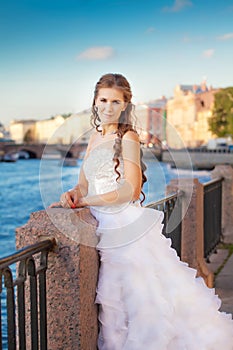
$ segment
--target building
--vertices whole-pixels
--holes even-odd
[[[9,127],[11,138],[17,143],[22,143],[26,141],[34,141],[35,139],[35,128],[36,120],[12,120]]]
[[[0,122],[0,141],[4,142],[5,141],[11,141],[10,137],[10,133],[5,129],[4,125]]]
[[[208,140],[215,137],[211,131],[209,129],[209,120],[212,116],[212,114],[214,103],[214,99],[215,93],[219,90],[212,90],[204,92],[203,92],[197,95],[195,100],[196,108],[196,120],[194,124],[193,131],[194,140],[196,141],[196,147],[201,146],[207,144]]]
[[[60,143],[60,141],[59,137],[55,139],[53,137],[62,125],[64,124],[65,120],[61,115],[56,115],[58,116],[52,117],[53,118],[37,121],[36,120],[35,127],[35,141],[39,143]],[[49,141],[52,139],[52,142]]]
[[[173,148],[196,147],[206,144],[214,136],[209,130],[208,120],[212,115],[215,94],[218,90],[207,87],[205,81],[200,85],[176,85],[174,92],[174,97],[168,100],[164,97],[147,103],[136,105],[134,113],[136,117],[137,126],[141,142],[147,147],[155,146],[164,143]],[[90,123],[91,113],[91,109],[89,109],[65,118],[60,115],[44,120],[24,120],[12,121],[10,125],[10,133],[13,140],[18,143],[27,142],[33,142],[53,144],[71,144],[77,142],[87,142],[89,137],[91,128]]]
[[[89,136],[86,135],[90,129],[90,121],[91,111],[87,110],[80,113],[74,114],[65,119],[62,115],[58,115],[49,119],[41,120],[17,120],[11,122],[10,126],[10,130],[11,136],[14,141],[18,143],[29,142],[44,143],[53,144],[71,144],[77,141],[86,140]]]
[[[52,136],[55,132],[64,122],[64,118],[59,115],[48,119],[37,121],[39,120],[15,120],[10,123],[10,133],[12,138],[16,143],[31,142],[46,143]]]
[[[92,113],[90,109],[89,110],[85,110],[79,113],[73,114],[65,120],[63,124],[55,130],[55,131],[52,136],[48,139],[48,143],[55,144],[57,143],[62,144],[71,144],[77,142],[87,142],[90,133],[89,133],[91,128],[90,123],[91,115]]]
[[[157,145],[161,146],[161,142],[164,142],[166,137],[166,107],[167,99],[163,97],[147,103],[137,105],[135,111],[138,122],[138,126],[140,138],[142,143],[143,143],[147,146]]]
[[[212,115],[212,111],[214,102],[214,94],[218,91],[215,89],[207,88],[205,81],[200,85],[176,85],[174,92],[174,97],[167,101],[167,122],[166,131],[167,143],[171,148],[197,147],[206,144],[207,142],[214,135],[209,131],[208,120]]]

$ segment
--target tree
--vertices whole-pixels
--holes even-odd
[[[217,137],[233,136],[233,87],[227,87],[229,88],[222,89],[218,92],[215,95],[215,99],[214,103],[213,114],[211,118],[209,120],[209,128]]]
[[[24,136],[23,141],[25,143],[29,143],[33,141],[33,134],[31,129],[28,129]]]
[[[65,119],[69,118],[72,114],[73,113],[62,113],[64,114],[59,114]],[[51,116],[50,118],[51,120],[55,119],[56,116]]]
[[[69,118],[72,114],[73,113],[64,113],[60,115],[65,119]]]

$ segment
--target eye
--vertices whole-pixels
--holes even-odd
[[[104,98],[102,98],[101,97],[100,102],[106,103],[108,101]]]
[[[113,103],[116,104],[120,104],[122,102],[118,100],[114,100]]]

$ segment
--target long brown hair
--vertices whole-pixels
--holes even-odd
[[[93,102],[92,107],[92,113],[91,122],[98,132],[101,132],[100,127],[100,119],[95,105],[95,101],[101,88],[116,88],[123,92],[124,101],[127,105],[126,110],[122,111],[119,119],[117,130],[117,136],[115,140],[113,161],[115,161],[115,169],[117,176],[117,180],[121,177],[118,168],[120,163],[119,158],[122,152],[122,138],[126,132],[131,131],[137,133],[136,128],[136,119],[132,113],[134,108],[133,104],[131,103],[132,95],[130,84],[127,80],[123,75],[119,74],[108,73],[102,76],[97,83],[95,87]],[[142,188],[147,179],[144,173],[146,169],[146,167],[142,160],[142,149],[141,151],[141,168],[142,176],[141,193],[143,197],[140,204],[142,204],[145,199],[145,195]]]

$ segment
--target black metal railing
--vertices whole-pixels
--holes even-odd
[[[213,180],[212,180],[203,184],[204,188],[204,257],[208,260],[209,255],[214,251],[216,247],[220,242],[222,238],[222,184],[223,178],[218,178]]]
[[[47,239],[22,249],[4,258],[0,259],[0,296],[5,295],[5,301],[2,303],[7,307],[4,311],[6,318],[4,321],[6,328],[6,334],[2,334],[3,321],[2,316],[3,307],[0,307],[1,318],[0,331],[0,350],[4,349],[13,350],[26,350],[26,325],[28,319],[30,326],[30,350],[47,350],[47,320],[46,289],[46,272],[48,264],[48,254],[55,246],[55,239]],[[26,293],[29,293],[30,305],[26,307]],[[5,347],[3,349],[3,337]],[[17,264],[17,269],[13,267]]]
[[[181,257],[181,246],[182,214],[182,191],[179,191],[166,197],[156,202],[150,203],[145,207],[159,210],[164,212],[164,218],[163,222],[164,226],[163,229],[163,233],[166,237],[171,239],[172,246],[176,251],[179,257]],[[175,219],[175,225],[173,219],[171,224],[169,220],[171,217],[171,213]]]

